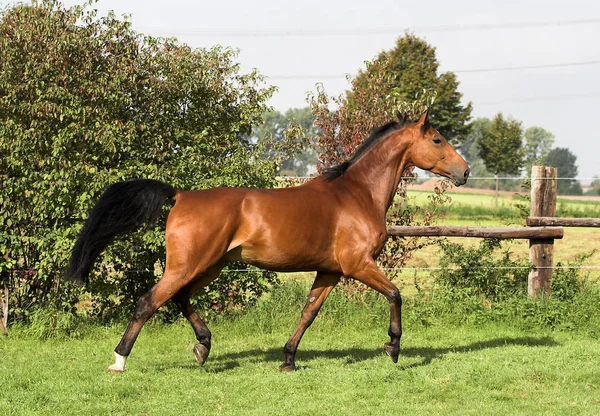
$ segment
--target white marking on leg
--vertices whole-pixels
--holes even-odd
[[[126,359],[127,361],[127,356],[122,356],[115,352],[114,353],[115,363],[112,365],[108,367],[108,371],[112,373],[117,372],[123,372],[125,367]]]

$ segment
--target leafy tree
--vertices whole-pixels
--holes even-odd
[[[525,165],[529,168],[545,158],[552,148],[555,136],[551,133],[540,127],[533,126],[526,129],[524,134],[525,142],[524,150],[525,156]]]
[[[494,117],[489,127],[482,130],[482,136],[478,139],[479,149],[479,155],[483,160],[488,171],[492,172],[496,177],[496,192],[498,192],[499,174],[512,175],[518,175],[524,164],[522,141],[523,131],[521,126],[521,122],[513,119],[505,119],[501,112]]]
[[[299,136],[294,136],[298,152],[295,156],[282,161],[279,173],[283,175],[298,176],[307,176],[310,170],[316,166],[317,160],[317,155],[314,146],[314,137],[319,133],[319,129],[314,125],[314,118],[309,107],[288,109],[284,115],[278,111],[271,110],[266,112],[263,117],[263,123],[254,129],[254,134],[260,141],[264,140],[273,141],[277,143],[285,140],[287,131],[289,134],[289,129],[296,126],[300,128],[302,132]]]
[[[388,82],[390,77],[385,56],[366,63],[366,70],[361,72],[359,76],[352,80],[352,89],[345,95],[334,97],[327,95],[322,86],[318,86],[317,93],[310,97],[311,108],[315,117],[315,125],[321,130],[315,139],[320,151],[318,168],[330,167],[346,160],[369,135],[373,128],[395,119],[398,110],[414,120],[424,113],[425,109],[430,106],[434,95],[423,92],[414,99],[406,101],[403,94],[396,94]],[[410,210],[405,203],[406,199],[406,185],[413,176],[412,169],[404,172],[398,189],[399,193],[388,213],[388,222],[398,225],[428,225],[433,223],[437,215],[437,208],[447,200],[444,191],[448,185],[445,181],[431,197],[432,207],[429,211],[419,208],[415,211]],[[432,240],[416,237],[403,239],[389,239],[379,259],[383,267],[391,269],[402,267],[410,258],[414,251],[427,245],[433,244]],[[388,271],[388,276],[392,278],[399,273]]]
[[[557,183],[557,192],[562,195],[581,195],[583,192],[580,183],[576,180],[578,173],[578,168],[576,164],[577,157],[567,148],[554,148],[548,153],[544,159],[544,164],[550,166],[557,168],[557,173],[559,178],[573,178],[571,179],[559,179]]]
[[[355,87],[348,94],[348,106],[362,106],[355,94],[356,89],[376,91],[384,97],[392,96],[396,102],[410,102],[423,95],[436,97],[430,106],[431,122],[441,134],[451,141],[461,141],[465,139],[470,127],[468,123],[473,108],[470,102],[464,107],[461,103],[462,93],[458,92],[459,83],[454,73],[446,72],[438,75],[439,65],[435,54],[436,50],[425,41],[410,33],[398,38],[394,49],[382,52],[364,71],[360,71],[354,82]],[[376,87],[372,85],[373,77],[372,71],[384,71],[379,80],[382,84]],[[369,116],[378,116],[370,112]],[[372,108],[376,113],[378,108]]]
[[[465,140],[458,145],[459,150],[469,165],[471,172],[471,178],[465,186],[482,189],[495,189],[496,185],[496,181],[492,179],[493,173],[489,172],[484,161],[479,155],[480,149],[479,143],[485,132],[490,130],[491,124],[491,120],[487,118],[477,118],[471,122],[470,130]],[[511,191],[519,191],[520,182],[515,180],[505,180],[503,181],[498,181],[498,186],[500,190]]]
[[[492,121],[487,118],[477,118],[471,122],[469,132],[465,138],[457,147],[461,154],[470,166],[472,173],[474,168],[471,165],[475,163],[483,163],[479,155],[479,145],[478,143],[486,130],[489,130]]]
[[[272,186],[277,160],[261,157],[265,152],[251,143],[252,126],[264,113],[274,88],[263,88],[263,77],[258,73],[239,74],[235,51],[223,48],[193,49],[172,39],[158,39],[134,32],[129,21],[118,20],[112,13],[101,18],[87,5],[68,8],[54,0],[43,0],[7,8],[0,15],[0,212],[0,277],[12,290],[12,310],[23,317],[30,307],[53,303],[73,305],[73,299],[59,278],[81,225],[93,203],[110,183],[135,177],[155,178],[184,189],[218,186]],[[148,289],[163,267],[164,254],[163,231],[134,234],[127,243],[119,242],[106,251],[90,281],[97,296],[91,300],[99,314],[126,310],[140,293]],[[250,300],[274,278],[272,274],[235,276],[227,274],[201,300],[220,308],[233,301]]]
[[[590,194],[599,195],[600,193],[600,178],[597,177],[599,176],[595,176],[594,175],[593,180],[590,185],[591,190],[587,192],[586,193],[586,194]]]

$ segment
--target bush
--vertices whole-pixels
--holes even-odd
[[[532,298],[527,296],[527,278],[530,267],[525,260],[513,260],[508,250],[502,251],[501,241],[489,239],[481,242],[479,247],[469,248],[458,244],[445,242],[441,244],[444,255],[441,262],[442,270],[435,273],[436,283],[431,291],[420,291],[419,295],[405,303],[406,307],[418,322],[428,325],[441,322],[459,325],[465,323],[483,324],[488,323],[500,323],[525,329],[543,328],[575,330],[582,330],[594,336],[600,335],[600,310],[596,307],[600,300],[600,287],[589,279],[587,275],[582,275],[580,267],[593,253],[584,254],[570,264],[557,264],[551,282],[551,296]]]
[[[527,280],[530,268],[528,263],[511,259],[511,254],[508,249],[496,256],[496,250],[502,249],[501,241],[497,239],[483,239],[478,248],[467,248],[459,244],[450,242],[446,240],[440,243],[443,254],[440,263],[441,270],[434,273],[437,283],[448,288],[457,288],[469,295],[479,296],[488,301],[496,301],[527,293]]]
[[[193,49],[172,39],[158,39],[133,32],[130,21],[117,19],[113,14],[99,18],[88,4],[67,8],[54,0],[43,0],[27,4],[17,4],[0,13],[0,229],[0,278],[11,287],[12,317],[25,318],[37,306],[55,305],[73,307],[80,292],[65,287],[60,278],[74,241],[93,203],[107,186],[117,181],[139,177],[162,180],[180,189],[232,186],[272,187],[278,162],[275,158],[260,157],[266,153],[250,140],[253,124],[262,117],[274,88],[263,86],[263,78],[257,71],[239,75],[235,51],[223,48]],[[163,231],[158,229],[147,233],[139,232],[117,242],[102,256],[91,278],[91,287],[96,295],[90,303],[99,315],[128,310],[136,297],[151,286],[163,268],[164,252]],[[270,283],[275,275],[262,273],[240,276],[229,272],[212,288],[220,290],[203,298],[216,305],[250,300],[264,288],[257,278]],[[285,143],[277,143],[279,149],[285,148]]]

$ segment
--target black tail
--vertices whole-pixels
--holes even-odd
[[[69,265],[65,274],[66,279],[79,283],[87,283],[89,279],[89,274],[94,262],[99,255],[114,239],[118,235],[129,233],[139,228],[145,223],[152,224],[156,222],[166,200],[175,196],[175,189],[163,182],[147,179],[135,179],[116,183],[108,187],[96,203],[79,236],[74,246]]]

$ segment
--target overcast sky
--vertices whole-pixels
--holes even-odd
[[[473,117],[492,117],[500,111],[522,121],[524,127],[540,126],[556,135],[555,147],[568,147],[577,157],[580,179],[600,175],[598,122],[600,106],[600,0],[502,0],[405,1],[307,0],[299,1],[267,0],[257,1],[129,0],[102,0],[95,5],[101,14],[113,9],[118,15],[131,14],[134,29],[157,36],[173,36],[193,47],[208,47],[218,44],[240,48],[239,61],[244,71],[256,68],[280,88],[269,104],[281,111],[306,105],[306,92],[315,90],[315,83],[322,82],[329,94],[340,94],[348,88],[344,74],[354,74],[381,51],[393,48],[397,37],[410,30],[436,48],[441,71],[456,71],[465,102],[473,102]],[[499,70],[503,68],[545,66],[537,69]],[[79,4],[80,1],[67,0],[65,4]]]

